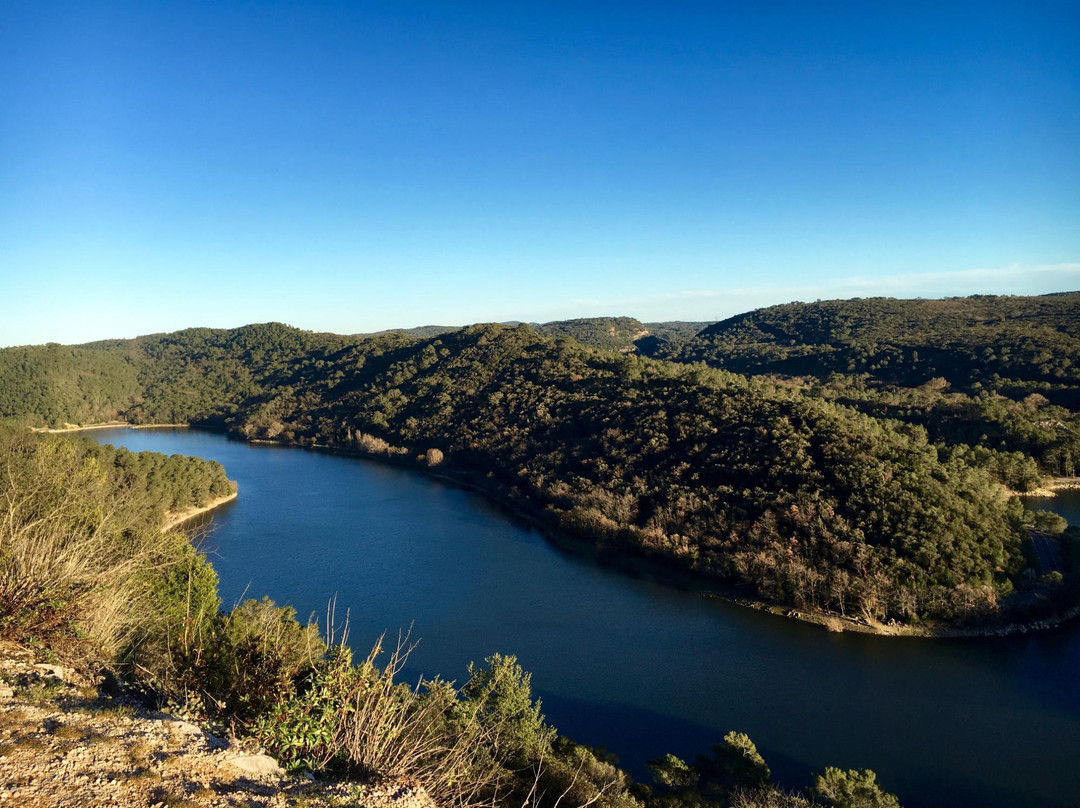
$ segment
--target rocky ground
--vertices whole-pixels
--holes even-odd
[[[103,693],[103,682],[59,666],[37,663],[31,653],[19,648],[0,647],[0,808],[91,808],[164,808],[226,806],[281,808],[288,806],[361,806],[365,808],[435,808],[422,789],[402,782],[371,785],[320,782],[309,775],[289,776],[260,750],[213,735],[195,724],[152,710],[130,695]]]

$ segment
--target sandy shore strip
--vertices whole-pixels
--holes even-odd
[[[122,421],[116,421],[85,425],[74,425],[66,424],[61,428],[31,427],[31,431],[42,433],[55,434],[103,429],[122,428],[140,429],[159,428],[186,428],[190,425],[186,423],[174,423],[132,424]]]
[[[235,491],[228,495],[214,499],[204,506],[187,508],[180,511],[166,513],[166,520],[162,526],[162,532],[166,532],[201,514],[211,511],[228,502],[235,500],[239,493]]]

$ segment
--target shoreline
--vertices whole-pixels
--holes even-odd
[[[167,532],[200,515],[211,511],[225,504],[234,500],[238,497],[238,491],[233,491],[231,494],[211,500],[207,505],[199,507],[192,507],[176,512],[167,512],[165,520],[161,528],[162,533]]]
[[[59,434],[103,429],[122,428],[140,429],[157,428],[190,428],[190,424],[184,423],[176,423],[132,424],[121,421],[115,421],[84,425],[66,425],[60,428],[36,427],[29,427],[32,432],[52,434]]]
[[[379,462],[421,473],[484,496],[490,503],[540,531],[547,542],[561,551],[592,558],[595,563],[616,567],[624,574],[646,575],[666,586],[673,586],[734,605],[817,626],[831,633],[851,632],[883,637],[904,637],[928,639],[999,637],[1053,629],[1080,617],[1080,603],[1074,603],[1063,610],[1017,623],[1004,617],[1000,623],[968,626],[886,624],[862,618],[774,603],[694,572],[624,552],[601,557],[596,544],[552,525],[541,508],[529,508],[505,498],[467,473],[450,469],[425,466],[413,460],[414,453],[396,454],[373,454],[350,448],[317,443],[307,444],[271,439],[249,439],[221,430],[206,429],[211,432],[237,438],[247,443],[309,449]],[[221,498],[203,508],[195,509],[167,522],[166,530],[236,498],[235,492],[230,496]],[[190,424],[153,424],[136,426],[123,423],[88,426],[93,429],[119,427],[142,428],[159,427],[189,428]],[[1053,483],[1065,482],[1055,490],[1080,489],[1080,478],[1056,478]],[[1037,496],[1030,492],[1018,496]],[[79,431],[83,428],[63,431]]]
[[[1080,490],[1080,478],[1072,477],[1059,477],[1049,479],[1041,486],[1031,491],[1025,492],[1019,492],[1007,489],[1010,494],[1024,498],[1053,498],[1057,496],[1059,491]]]

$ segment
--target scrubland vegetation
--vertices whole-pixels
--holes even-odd
[[[704,361],[711,366],[749,375],[796,379],[808,393],[854,407],[875,416],[923,426],[933,441],[1011,455],[986,464],[1010,466],[1002,472],[1021,490],[1035,483],[1035,463],[1043,474],[1076,476],[1080,457],[1080,292],[1034,297],[977,297],[942,300],[899,300],[880,298],[786,304],[750,312],[712,325],[685,342],[668,347],[661,355],[680,362]]]

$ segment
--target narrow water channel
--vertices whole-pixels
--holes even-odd
[[[219,460],[239,485],[240,498],[215,512],[208,544],[226,602],[265,595],[322,619],[329,599],[337,595],[339,614],[348,608],[353,646],[362,651],[381,633],[410,627],[421,641],[409,663],[414,670],[461,680],[468,662],[498,652],[516,655],[532,676],[548,720],[573,739],[612,750],[636,776],[645,777],[644,760],[671,752],[690,759],[733,729],[749,734],[783,785],[802,788],[823,767],[872,768],[907,808],[931,806],[1080,806],[1080,625],[1004,639],[918,640],[831,633],[638,578],[560,551],[480,496],[395,467],[313,451],[242,443],[199,430],[119,430],[85,433],[106,444]],[[1080,492],[1072,492],[1051,505],[1072,521],[1080,522]]]

